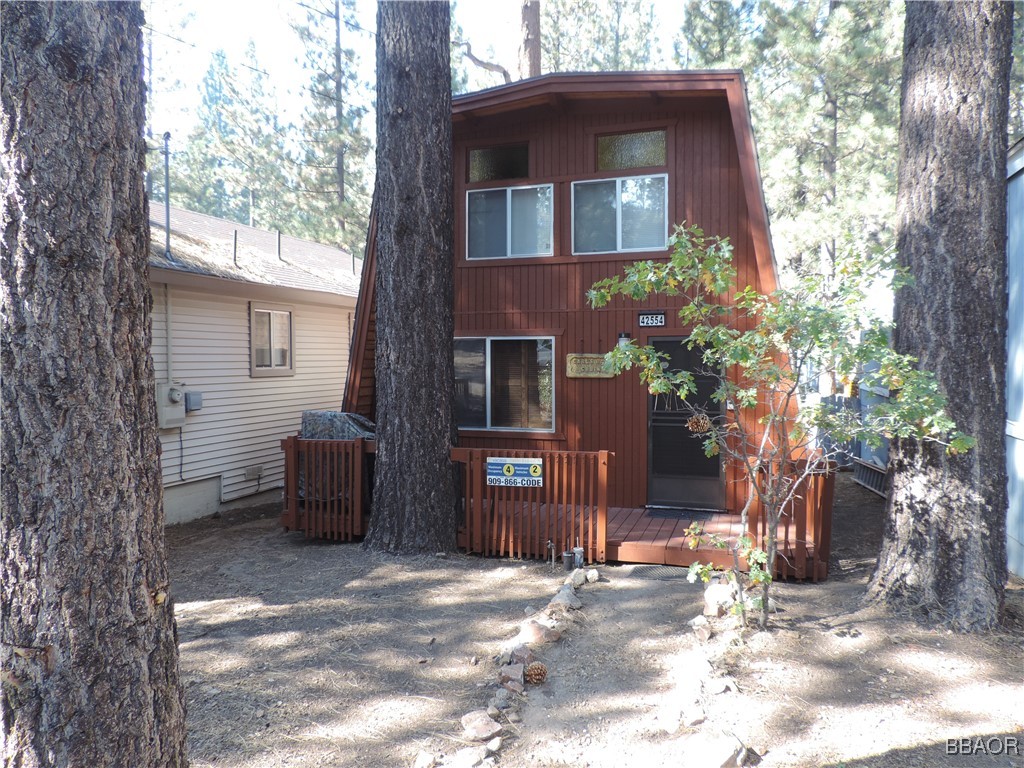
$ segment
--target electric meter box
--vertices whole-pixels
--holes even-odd
[[[175,428],[184,426],[186,417],[184,385],[179,382],[157,384],[156,396],[158,427],[162,429]]]

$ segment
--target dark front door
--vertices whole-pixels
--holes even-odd
[[[705,455],[702,438],[696,436],[685,426],[690,414],[685,405],[676,395],[650,395],[649,399],[648,446],[648,506],[687,509],[710,509],[719,510],[724,508],[724,487],[719,456],[710,458]],[[720,406],[712,401],[710,396],[715,388],[714,378],[697,373],[702,367],[699,351],[687,349],[679,339],[657,339],[650,342],[657,351],[669,355],[670,370],[688,370],[694,373],[697,391],[688,398],[689,402],[703,405],[712,419],[720,413]]]

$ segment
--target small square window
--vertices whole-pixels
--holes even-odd
[[[661,130],[606,135],[597,137],[597,170],[614,170],[666,166],[666,130]]]
[[[527,178],[529,174],[529,157],[528,144],[521,144],[475,149],[469,150],[469,161],[468,168],[469,182],[478,182],[499,180]]]
[[[294,350],[293,315],[290,307],[250,303],[250,373],[251,377],[290,376],[294,374]]]

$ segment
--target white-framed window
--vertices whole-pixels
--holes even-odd
[[[668,174],[650,175],[572,182],[572,247],[574,255],[621,252],[662,250],[667,247],[668,227]]]
[[[460,429],[482,429],[555,431],[554,337],[473,337],[454,339],[455,393],[455,420]]]
[[[467,191],[467,259],[481,259],[550,256],[553,252],[553,184],[509,187]]]
[[[294,332],[292,307],[283,305],[250,302],[250,373],[252,377],[285,376],[294,375]]]

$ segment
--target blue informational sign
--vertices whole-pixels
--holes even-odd
[[[522,487],[543,487],[543,460],[537,459],[487,457],[487,486]]]

